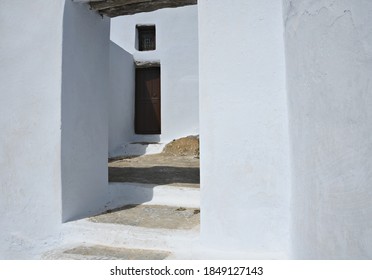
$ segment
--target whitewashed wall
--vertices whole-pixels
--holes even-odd
[[[372,172],[372,87],[371,83],[372,71],[372,2],[364,0],[316,1],[299,0],[285,2],[286,41],[288,70],[288,83],[293,161],[293,222],[294,258],[333,258],[337,259],[372,258]]]
[[[228,6],[223,0],[199,0],[201,149],[202,209],[201,233],[202,245],[212,249],[247,253],[254,257],[287,257],[291,246],[293,258],[372,258],[371,156],[372,100],[370,81],[372,74],[372,4],[366,0],[352,0],[284,1],[284,12],[280,2],[232,0]],[[29,258],[58,241],[62,219],[67,220],[99,212],[109,201],[107,182],[107,122],[110,117],[110,147],[114,148],[121,141],[141,141],[127,130],[134,96],[121,95],[121,91],[134,91],[134,84],[125,86],[126,79],[134,81],[134,68],[129,64],[133,57],[137,59],[160,60],[162,65],[163,139],[198,133],[197,126],[185,133],[184,128],[198,119],[198,105],[185,112],[176,104],[191,103],[198,99],[197,42],[197,20],[189,21],[198,14],[194,6],[114,19],[111,47],[109,40],[109,22],[80,5],[62,1],[27,1],[1,0],[0,5],[0,195],[0,259]],[[136,23],[156,23],[158,36],[157,51],[142,54],[133,49]],[[288,95],[285,89],[285,69],[282,13],[284,14]],[[183,41],[190,52],[175,46],[167,35]],[[115,123],[121,117],[120,102],[123,102],[123,124]],[[176,124],[173,119],[181,115],[189,116]],[[186,29],[180,37],[180,28]],[[113,130],[120,132],[112,137]],[[112,82],[110,90],[108,73]],[[179,79],[174,85],[170,81]]]
[[[0,259],[27,258],[37,257],[40,252],[59,242],[62,222],[102,211],[109,200],[109,193],[107,181],[108,109],[109,21],[89,10],[87,6],[68,1],[6,1],[0,1],[1,34],[0,57],[0,172]]]
[[[62,94],[62,185],[63,221],[66,221],[91,215],[103,210],[109,199],[108,194],[107,156],[108,138],[109,62],[109,38],[110,22],[108,18],[103,18],[96,13],[89,10],[88,6],[67,0],[64,15]]]
[[[197,5],[178,8],[164,9],[153,12],[113,18],[111,22],[111,38],[112,44],[110,74],[111,89],[110,112],[110,131],[109,135],[110,151],[114,150],[118,144],[142,141],[155,141],[166,142],[182,136],[198,134],[199,122],[198,113],[199,109],[198,104],[198,26]],[[161,65],[161,115],[162,135],[135,135],[134,130],[134,60],[145,61],[160,61]],[[136,24],[156,24],[156,51],[141,52],[135,49],[136,35]]]
[[[1,36],[0,51],[0,208],[0,259],[27,258],[33,255],[36,247],[47,246],[54,238],[54,234],[58,233],[61,220],[61,152],[61,132],[60,128],[61,118],[61,68],[63,0],[49,1],[40,0],[28,1],[0,0],[0,32]]]
[[[121,149],[120,147],[125,143],[131,142],[134,134],[134,93],[135,87],[134,83],[135,75],[135,69],[133,65],[133,56],[122,48],[110,40],[110,74],[109,81],[110,79],[109,101],[109,135],[108,139],[109,143],[108,151],[114,154],[117,152],[120,153]]]
[[[227,5],[225,0],[200,0],[198,3],[199,9],[200,110],[201,160],[201,236],[203,244],[211,248],[245,252],[254,257],[265,258],[273,256],[286,258],[289,248],[289,207],[290,185],[288,120],[285,81],[285,65],[282,8],[281,1],[262,0],[260,1],[232,0]]]

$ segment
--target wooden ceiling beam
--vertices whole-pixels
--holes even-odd
[[[104,0],[106,1],[90,2],[91,8],[95,10],[102,15],[110,17],[114,17],[122,15],[130,15],[143,12],[149,12],[164,8],[172,8],[184,6],[197,4],[197,0]]]
[[[118,7],[131,4],[135,4],[149,2],[154,1],[152,0],[106,0],[102,1],[103,0],[96,2],[91,2],[90,5],[92,9],[97,10],[101,10]]]

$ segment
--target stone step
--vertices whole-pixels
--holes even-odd
[[[200,188],[191,188],[187,186],[163,185],[159,185],[135,183],[109,183],[110,201],[109,208],[111,209],[120,207],[126,205],[138,204],[155,205],[162,205],[180,207],[200,208]]]
[[[129,247],[120,247],[85,243],[65,245],[45,253],[39,258],[46,260],[165,260],[221,260],[225,259],[238,260],[278,260],[289,259],[288,255],[284,252],[231,252],[223,250],[213,250],[209,248],[202,247],[200,243],[195,242],[191,246],[187,244],[181,248],[173,250],[142,249]]]
[[[64,235],[66,244],[74,244],[83,242],[105,246],[122,247],[156,250],[173,251],[183,250],[186,248],[191,248],[199,241],[199,225],[200,213],[199,209],[195,208],[173,207],[161,205],[133,205],[114,210],[104,214],[90,218],[64,224]]]
[[[217,251],[201,245],[199,233],[199,225],[200,213],[198,208],[172,207],[161,205],[132,205],[89,218],[63,224],[63,243],[56,249],[43,254],[42,259],[101,260],[112,260],[121,259],[125,260],[158,259],[178,259],[182,260],[201,259],[280,259],[287,258],[280,252],[226,252],[222,250]]]
[[[149,250],[130,248],[111,247],[99,245],[82,243],[84,244],[77,244],[73,246],[68,246],[54,250],[43,255],[43,259],[62,260],[163,260],[169,257],[172,253],[165,251],[153,250]]]
[[[200,209],[179,207],[172,207],[161,205],[129,205],[113,210],[109,211],[106,213],[89,218],[88,220],[95,223],[103,223],[125,225],[147,228],[172,229],[190,230],[199,225]]]

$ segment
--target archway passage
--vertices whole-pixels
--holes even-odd
[[[110,122],[111,104],[128,104],[134,107],[134,102],[120,103],[115,99],[111,100],[107,89],[118,79],[123,79],[115,89],[120,89],[124,96],[129,83],[123,76],[128,73],[110,71],[113,61],[115,67],[123,66],[122,60],[117,59],[116,53],[127,55],[122,59],[135,71],[139,66],[133,63],[133,55],[122,46],[118,45],[112,48],[110,38],[110,25],[116,27],[106,16],[102,17],[87,8],[89,4],[77,5],[67,0],[64,26],[62,106],[62,194],[63,222],[69,222],[67,226],[76,229],[77,240],[79,240],[80,228],[84,223],[88,225],[84,237],[84,242],[105,244],[107,236],[118,241],[115,246],[126,247],[128,243],[134,248],[139,235],[145,236],[150,248],[157,247],[164,250],[171,251],[191,248],[199,235],[200,212],[199,207],[199,159],[191,157],[186,163],[191,162],[192,166],[172,166],[169,157],[163,156],[163,166],[158,162],[150,162],[151,166],[128,166],[120,163],[137,164],[138,158],[126,159],[111,168],[109,173],[120,180],[111,180],[108,186],[107,157],[107,126]],[[183,104],[190,100],[199,100],[193,97],[197,94],[197,67],[186,67],[176,71],[174,67],[179,60],[163,59],[161,66],[162,74],[170,80],[176,80],[173,75],[177,73],[182,79],[179,87],[168,86],[167,79],[162,80],[162,97],[165,102],[162,111],[166,119],[162,125],[162,134],[173,130],[168,127],[170,122],[175,123],[174,127],[180,128],[184,123],[174,121],[173,112],[190,119],[195,117],[198,106],[186,106],[191,115],[180,114],[179,104],[172,101],[181,94]],[[151,97],[160,97],[160,68],[152,66],[157,74],[158,78],[153,79],[154,73],[144,77],[145,85],[159,90],[151,91]],[[197,66],[197,51],[187,54],[183,53],[183,58]],[[191,6],[186,8],[185,19],[192,14],[197,19],[197,8]],[[188,29],[194,30],[193,34],[197,34],[197,22],[189,19]],[[162,24],[154,19],[154,25],[159,26],[157,40],[161,41]],[[116,233],[107,234],[106,229],[107,224],[118,229]],[[155,221],[154,217],[160,217],[155,224],[164,226],[154,229],[147,221]],[[138,231],[132,237],[123,233],[129,229],[132,233],[134,225]],[[153,173],[146,177],[148,170],[157,173],[155,180],[143,181],[147,178],[154,179]],[[191,40],[176,40],[183,43],[188,50]],[[175,229],[179,232],[178,238],[168,232]],[[133,89],[131,98],[134,98],[134,75],[127,74],[132,78]],[[161,49],[161,43],[156,51],[169,53],[166,48]],[[134,34],[137,21],[128,29]],[[167,9],[158,12],[173,12],[177,13],[176,9]],[[134,138],[130,143],[137,145],[143,145]],[[158,238],[157,231],[162,231],[164,239]],[[81,53],[86,45],[95,46]],[[94,64],[102,67],[91,67],[89,56]],[[105,214],[91,219],[87,218],[101,213]],[[192,229],[182,227],[191,222]],[[195,135],[197,132],[188,132],[183,135]],[[138,51],[132,41],[133,52]],[[100,236],[105,236],[105,240],[98,240]],[[165,57],[159,55],[157,62]],[[143,89],[142,95],[149,94]],[[72,255],[74,250],[65,252]],[[185,71],[190,69],[195,71],[189,73]],[[130,118],[133,131],[134,122]],[[175,240],[183,240],[174,245]],[[172,28],[177,25],[172,21]],[[182,67],[187,63],[179,63]],[[90,74],[85,76],[80,73]]]
[[[130,15],[143,12],[148,12],[153,11],[164,8],[174,8],[184,6],[197,4],[197,0],[162,0],[158,1],[148,0],[104,0],[102,1],[83,1],[89,3],[92,9],[96,11],[100,14],[110,17],[114,17],[124,15]]]

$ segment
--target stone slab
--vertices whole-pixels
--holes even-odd
[[[170,255],[170,252],[154,250],[133,249],[129,248],[120,248],[103,246],[99,245],[95,245],[91,246],[83,245],[71,249],[65,250],[61,256],[65,256],[66,259],[72,258],[73,259],[78,259],[101,260],[162,260],[166,258]]]
[[[107,213],[96,216],[89,219],[91,222],[100,223],[104,223],[119,224],[140,227],[151,228],[174,229],[186,230],[194,228],[198,226],[200,221],[200,210],[195,208],[172,207],[157,205],[129,205],[118,209],[110,211]]]

